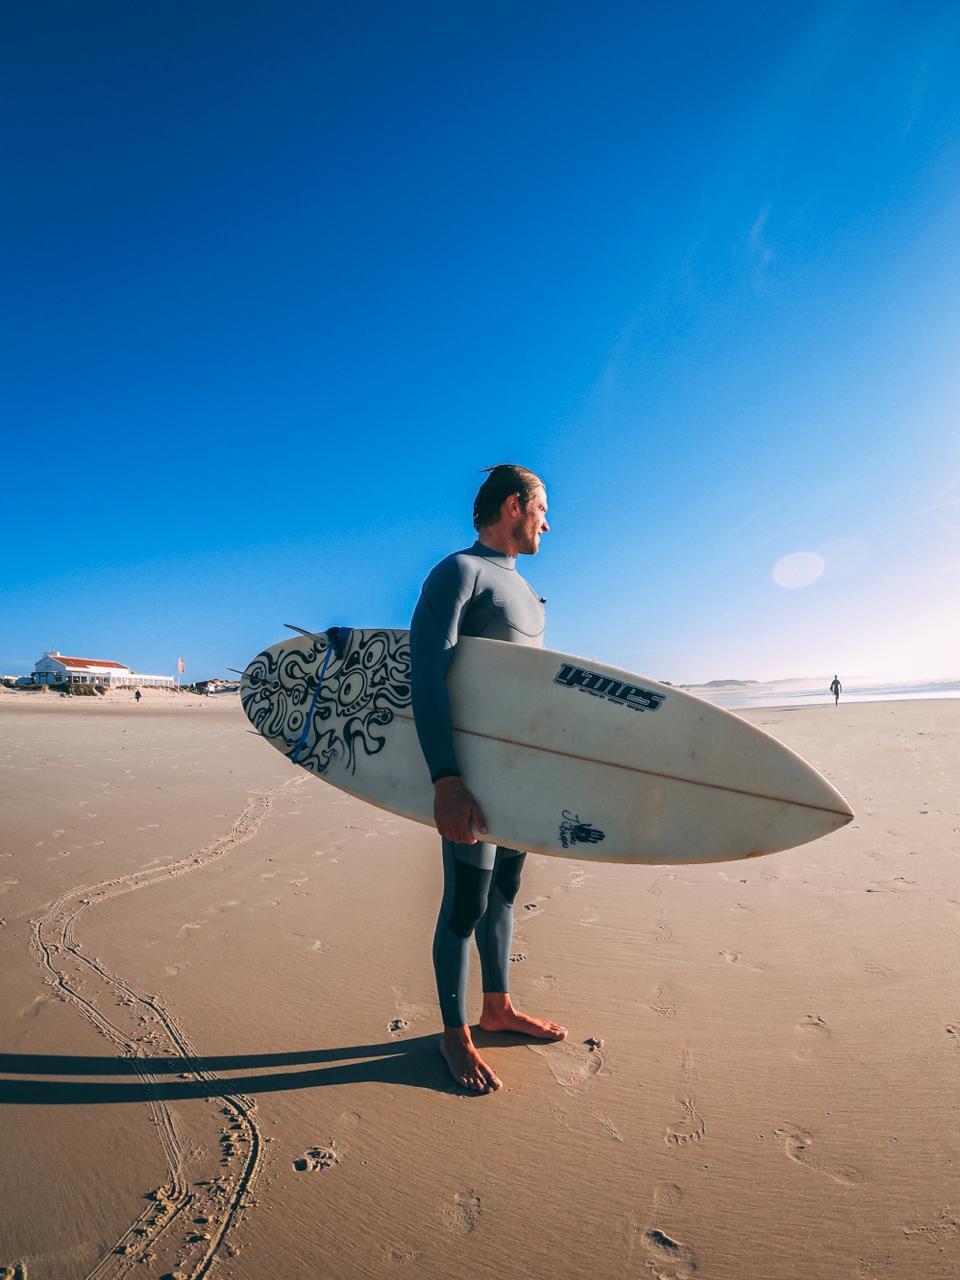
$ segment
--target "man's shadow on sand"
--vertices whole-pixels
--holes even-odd
[[[466,1096],[479,1096],[455,1084],[438,1050],[439,1035],[435,1034],[363,1045],[268,1054],[191,1057],[143,1057],[0,1054],[0,1074],[42,1078],[0,1079],[0,1104],[42,1104],[139,1103],[156,1100],[174,1101],[289,1091],[335,1085],[380,1082]],[[476,1027],[471,1032],[478,1047],[531,1044],[527,1037],[487,1033]],[[111,1076],[120,1078],[104,1081],[54,1080],[47,1077]],[[199,1072],[214,1073],[215,1079],[181,1079]],[[313,1069],[291,1071],[270,1069],[309,1066]],[[219,1073],[240,1071],[247,1074],[223,1076]],[[321,1063],[337,1063],[331,1066],[314,1067]]]

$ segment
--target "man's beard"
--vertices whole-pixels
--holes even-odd
[[[537,540],[537,530],[528,531],[523,521],[519,522],[512,531],[514,540],[520,544],[520,550],[521,554],[536,554],[538,549]]]

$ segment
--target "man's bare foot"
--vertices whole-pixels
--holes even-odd
[[[466,1088],[481,1093],[489,1093],[501,1088],[502,1082],[480,1056],[472,1042],[468,1028],[461,1029],[446,1029],[439,1043],[440,1050],[456,1082]]]
[[[562,1041],[567,1035],[567,1029],[561,1025],[551,1021],[522,1013],[516,1010],[506,993],[484,993],[484,1005],[479,1024],[482,1029],[490,1032],[505,1031],[529,1036],[536,1039],[548,1041]]]

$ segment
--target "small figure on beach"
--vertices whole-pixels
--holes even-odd
[[[839,697],[842,687],[837,675],[836,673],[830,686],[830,692],[835,696],[835,706],[838,705]]]
[[[473,515],[477,538],[473,545],[440,561],[426,579],[411,624],[412,703],[418,737],[434,786],[434,816],[442,841],[444,888],[433,944],[433,958],[444,1031],[439,1047],[455,1080],[468,1089],[485,1094],[501,1088],[501,1081],[473,1046],[465,1005],[471,938],[475,936],[480,956],[483,981],[483,1004],[479,1024],[486,1031],[512,1031],[542,1041],[562,1041],[568,1031],[557,1023],[516,1011],[508,991],[514,906],[526,853],[477,840],[476,833],[486,830],[485,818],[460,771],[455,754],[446,676],[459,636],[479,636],[543,648],[544,602],[516,570],[517,556],[537,554],[541,535],[548,531],[546,491],[542,479],[524,467],[508,464],[491,468],[475,499]]]
[[[136,703],[139,704],[141,700],[142,695],[139,688],[135,691],[135,695],[134,695]]]

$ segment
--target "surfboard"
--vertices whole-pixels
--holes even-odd
[[[739,717],[679,689],[589,659],[499,641],[465,637],[460,639],[448,676],[456,755],[466,785],[480,803],[490,829],[479,836],[507,847],[582,860],[653,864],[701,863],[753,857],[800,845],[836,831],[851,820],[853,812],[839,791],[806,761],[768,734]],[[242,707],[254,728],[293,763],[337,787],[379,807],[433,827],[433,786],[417,740],[411,704],[409,633],[400,629],[333,629],[320,633],[303,631],[258,653],[241,676]]]

